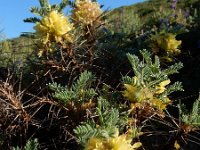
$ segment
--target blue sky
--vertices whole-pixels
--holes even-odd
[[[38,0],[1,0],[0,11],[0,30],[3,30],[3,32],[6,38],[10,38],[17,37],[23,32],[32,32],[33,30],[33,24],[23,22],[23,19],[33,16],[34,15],[29,12],[29,8],[33,6],[38,6],[39,4]],[[98,0],[99,3],[103,5],[104,5],[104,9],[111,9],[122,6],[129,5],[140,2],[145,1],[143,0]],[[49,0],[50,3],[53,4],[60,2],[62,0]]]

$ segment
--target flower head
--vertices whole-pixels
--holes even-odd
[[[105,150],[105,149],[104,145],[103,140],[93,137],[92,138],[91,137],[85,147],[85,150]]]
[[[131,140],[127,139],[129,140],[126,139],[126,135],[120,135],[120,136],[113,138],[108,139],[108,140],[105,145],[107,146],[105,147],[109,150],[133,150],[138,148],[142,145],[141,144],[140,142],[136,143],[133,145],[131,145]]]
[[[124,84],[125,91],[124,89],[123,94],[123,96],[129,100],[129,101],[134,102],[139,102],[150,99],[153,97],[153,93],[147,88],[138,87],[130,84]]]
[[[161,51],[169,53],[171,55],[176,55],[180,53],[180,50],[177,48],[181,45],[182,41],[180,41],[176,40],[175,35],[170,33],[166,34],[160,34],[152,36],[151,40],[152,40],[151,48],[152,47],[154,53],[156,54],[160,52]]]
[[[133,145],[131,145],[131,139],[127,139],[126,136],[127,135],[121,135],[119,136],[118,136],[106,139],[102,140],[104,139],[93,138],[95,137],[90,138],[88,142],[85,147],[85,150],[134,150],[140,147],[141,147],[142,144],[139,142],[138,142]]]
[[[36,23],[36,24],[34,27],[35,31],[36,29],[36,34],[41,38],[42,38],[43,43],[45,44],[50,41],[51,42],[61,42],[62,40],[66,40],[70,42],[72,41],[72,36],[68,33],[73,29],[73,25],[69,22],[68,18],[67,18],[62,14],[55,10],[53,11],[51,11],[47,16],[43,17],[41,21]]]
[[[97,2],[93,2],[90,0],[82,0],[84,1],[77,0],[75,4],[76,5],[74,10],[72,12],[72,18],[75,22],[85,24],[83,25],[88,25],[93,23],[95,21],[99,21],[99,17],[102,13],[102,11],[99,4]]]
[[[172,0],[171,3],[171,9],[174,10],[176,9],[178,0]]]
[[[179,44],[180,46],[182,42],[175,39],[175,35],[169,34],[165,37],[165,43],[163,43],[163,49],[173,54],[180,53],[180,50],[178,48]]]
[[[172,101],[167,98],[166,101],[167,102],[165,102],[160,99],[154,99],[151,101],[153,106],[157,108],[157,109],[161,111],[166,110],[167,106],[167,105]]]
[[[168,80],[165,80],[158,84],[160,85],[156,86],[156,91],[157,89],[156,94],[160,94],[164,92],[166,89],[165,85],[166,86],[171,82],[168,78]]]
[[[136,97],[135,93],[138,92],[137,86],[136,88],[135,86],[128,84],[124,84],[125,91],[124,89],[123,94],[123,96],[132,102],[135,102],[136,101]]]

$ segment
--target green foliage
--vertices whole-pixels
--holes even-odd
[[[25,146],[25,148],[23,149],[28,150],[37,150],[39,145],[38,140],[36,139],[32,140],[29,140]]]
[[[47,0],[39,0],[40,4],[40,7],[42,8],[36,7],[31,7],[30,11],[33,13],[42,17],[46,15],[53,10],[58,10],[60,12],[68,5],[72,3],[68,0],[62,0],[60,4],[58,4],[50,5],[49,1]]]
[[[112,135],[114,131],[112,130],[117,126],[117,122],[118,123],[120,118],[119,117],[119,113],[118,109],[114,108],[112,108],[110,104],[105,99],[99,98],[98,101],[98,107],[96,109],[99,119],[100,122],[100,126],[108,132],[108,134],[104,136]]]
[[[199,27],[200,25],[200,10],[198,6],[196,7],[198,8],[194,8],[192,13],[193,13],[190,17],[192,20],[192,22],[194,25]]]
[[[180,61],[179,63],[175,63],[175,64],[170,66],[162,71],[165,73],[163,74],[170,75],[177,73],[180,73],[177,71],[183,67],[183,65]]]
[[[0,53],[1,51],[0,58],[0,66],[3,67],[12,67],[14,66],[20,68],[25,61],[27,56],[27,55],[31,53],[33,49],[33,40],[31,38],[21,37],[20,38],[16,38],[7,40],[4,40],[0,42]]]
[[[126,76],[122,78],[122,82],[124,86],[123,96],[132,103],[131,106],[131,111],[146,111],[145,107],[150,107],[152,113],[155,111],[159,111],[160,115],[163,115],[163,111],[167,109],[167,105],[171,103],[171,101],[168,97],[168,95],[176,91],[183,91],[183,88],[181,82],[176,82],[171,85],[167,85],[171,82],[169,79],[169,75],[173,73],[177,73],[179,69],[183,67],[182,63],[178,63],[164,70],[161,68],[160,63],[158,56],[155,56],[154,61],[151,58],[151,53],[146,50],[139,51],[142,55],[143,59],[141,61],[138,56],[130,54],[127,54],[128,59],[132,67],[132,69],[135,75],[134,77]],[[150,111],[148,111],[149,115]]]
[[[177,63],[165,69],[161,69],[160,62],[158,56],[155,56],[154,61],[154,63],[151,58],[151,53],[146,50],[143,50],[139,52],[142,54],[143,58],[142,62],[136,55],[127,54],[128,59],[132,67],[134,73],[137,78],[132,78],[127,76],[123,77],[123,83],[126,84],[131,84],[136,85],[136,84],[143,87],[153,87],[157,85],[159,83],[165,80],[167,80],[169,75],[179,72],[177,71],[183,67],[183,64],[181,63]],[[175,82],[174,84],[170,86],[169,92],[182,90],[182,87],[180,82]]]
[[[82,125],[77,126],[74,130],[74,132],[76,135],[79,141],[82,145],[85,145],[90,138],[93,137],[106,138],[113,137],[117,130],[120,125],[120,124],[118,123],[123,122],[124,125],[126,123],[122,121],[120,121],[124,119],[123,116],[121,116],[118,109],[112,107],[109,102],[101,97],[99,97],[98,100],[98,105],[96,108],[97,115],[98,119],[98,121],[94,121],[95,119],[93,121],[87,122],[82,123]]]
[[[100,136],[101,132],[100,128],[96,128],[94,123],[93,122],[91,126],[89,123],[83,123],[83,124],[78,126],[74,129],[74,133],[75,133],[78,139],[78,141],[81,145],[85,145],[91,136],[92,137],[96,137]]]
[[[195,127],[199,127],[200,125],[200,95],[199,97],[193,104],[193,106],[191,112],[189,112],[189,114],[187,109],[185,109],[185,105],[184,104],[180,105],[179,104],[179,109],[181,117],[181,119],[185,124],[194,126]]]
[[[40,21],[40,19],[36,17],[29,17],[31,18],[24,19],[24,22],[32,23],[36,23],[36,22]]]
[[[183,91],[182,83],[178,81],[173,84],[168,86],[165,92],[165,94],[166,92],[168,96],[169,95],[174,92],[177,91]]]
[[[38,150],[39,146],[38,140],[36,139],[32,140],[28,140],[28,141],[23,149],[24,150]],[[18,147],[12,149],[15,150],[23,150]]]
[[[165,22],[166,24],[171,23],[175,23],[176,25],[176,21],[180,23],[180,24],[184,24],[190,22],[190,18],[185,19],[184,14],[188,9],[191,13],[192,12],[194,11],[194,7],[198,7],[199,1],[197,0],[188,0],[178,1],[177,6],[176,15],[179,16],[175,19],[174,15],[174,11],[172,11],[170,7],[171,1],[165,0],[149,0],[142,3],[140,3],[128,6],[118,8],[111,11],[108,17],[109,20],[115,20],[115,22],[113,22],[113,28],[110,29],[112,29],[116,32],[126,31],[124,32],[130,34],[140,33],[141,31],[139,30],[148,31],[148,33],[151,29],[152,31],[155,26],[159,28],[162,23]],[[172,30],[173,26],[167,28],[168,30]],[[175,28],[179,27],[181,26],[175,26],[177,27]],[[137,30],[132,30],[135,28]],[[120,27],[117,26],[120,25]]]
[[[111,30],[113,30],[115,32],[127,34],[135,33],[141,30],[143,24],[139,16],[135,11],[134,9],[129,9],[125,7],[120,7],[122,8],[117,8],[119,9],[115,11],[115,10],[109,15],[108,16],[108,21],[110,22],[111,26]],[[127,15],[128,14],[130,15]]]
[[[13,63],[12,56],[13,55],[12,51],[11,47],[12,49],[11,43],[8,41],[2,41],[0,44],[0,52],[1,50],[0,59],[0,66],[2,67],[6,67],[12,64]]]
[[[64,87],[59,84],[55,83],[49,84],[49,88],[55,92],[53,95],[53,97],[57,99],[61,102],[65,103],[69,102],[73,102],[80,103],[88,101],[93,98],[93,97],[98,94],[95,91],[95,89],[91,88],[92,84],[95,79],[94,75],[90,72],[86,71],[82,73],[81,74],[79,78],[78,78],[76,82],[74,82],[72,86],[68,88],[69,87]]]

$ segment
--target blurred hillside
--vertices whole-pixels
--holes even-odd
[[[21,64],[25,59],[27,55],[28,54],[32,52],[34,43],[34,40],[30,38],[24,37],[17,37],[19,38],[15,38],[1,41],[0,46],[0,53],[1,51],[0,58],[0,67],[7,67],[15,63]]]
[[[134,32],[137,32],[144,28],[148,26],[154,25],[155,21],[161,19],[164,15],[165,17],[170,10],[171,12],[171,0],[147,0],[146,2],[140,3],[128,6],[121,7],[113,10],[109,13],[108,20],[112,23],[112,27],[113,31],[118,32],[122,32],[128,34],[130,34]],[[194,12],[194,8],[199,8],[200,2],[199,0],[178,0],[177,6],[177,10],[180,9],[185,10],[186,12],[190,11],[191,14],[193,10]]]

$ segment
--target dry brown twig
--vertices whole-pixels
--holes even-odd
[[[1,112],[0,110],[1,121],[0,123],[2,127],[6,128],[6,131],[10,132],[17,128],[17,127],[22,128],[22,126],[25,127],[27,127],[29,122],[31,121],[31,117],[30,116],[24,108],[22,101],[23,92],[16,94],[12,86],[7,82],[2,82],[1,80],[0,85],[0,98]]]

